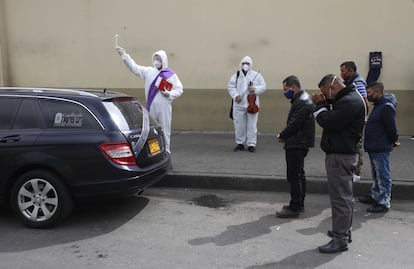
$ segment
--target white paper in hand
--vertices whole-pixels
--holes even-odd
[[[115,34],[114,38],[115,44],[115,48],[119,47],[119,34]]]

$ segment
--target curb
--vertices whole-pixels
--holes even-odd
[[[289,185],[285,178],[279,178],[267,176],[243,175],[217,174],[192,174],[175,172],[171,172],[154,186],[160,187],[195,188],[204,189],[223,189],[228,190],[253,191],[289,192]],[[414,200],[414,183],[401,181],[393,183],[393,195],[392,199],[403,200]],[[326,179],[324,178],[307,177],[307,192],[309,193],[328,194],[328,189]],[[370,180],[363,180],[354,183],[354,196],[360,196],[368,194],[372,183]]]

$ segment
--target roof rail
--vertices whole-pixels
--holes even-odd
[[[107,93],[117,93],[112,91],[108,91],[105,89],[101,91],[97,90],[90,90],[76,89],[72,89],[52,88],[40,88],[22,87],[0,87],[0,90],[26,90],[34,92],[45,92],[49,91],[60,92],[65,93],[63,92],[72,93],[76,93],[80,95],[96,97],[98,96],[94,94],[89,91],[94,91],[106,94]]]

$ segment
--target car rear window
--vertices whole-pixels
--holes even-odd
[[[143,117],[143,109],[140,103],[134,98],[128,97],[123,98],[117,98],[110,100],[105,101],[104,105],[108,111],[111,116],[113,120],[121,131],[131,130],[142,129]],[[158,124],[150,118],[150,124],[154,125]]]

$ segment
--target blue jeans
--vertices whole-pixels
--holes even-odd
[[[368,152],[371,164],[371,169],[372,177],[374,181],[371,187],[371,196],[377,203],[385,206],[390,209],[391,203],[391,195],[392,183],[389,158],[390,160],[390,152],[386,152],[384,153],[369,153]]]

